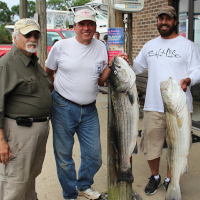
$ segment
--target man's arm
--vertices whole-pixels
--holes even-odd
[[[109,78],[111,71],[111,70],[107,65],[103,72],[100,76],[98,83],[99,86],[103,86],[104,82]]]
[[[52,85],[50,89],[51,91],[52,92],[54,88],[54,84],[53,86],[54,82],[54,70],[52,70],[48,68],[45,66],[45,70],[52,82]]]
[[[189,78],[185,78],[187,79],[182,79],[180,82],[181,87],[185,93],[187,90],[187,86],[189,86],[191,82],[191,79]]]
[[[4,165],[9,163],[9,155],[12,156],[12,154],[9,146],[6,140],[5,139],[4,133],[2,128],[0,128],[0,163],[3,163]]]
[[[107,79],[109,78],[111,71],[111,70],[107,65],[103,72],[100,76],[98,83],[99,86],[102,86]],[[121,57],[127,61],[128,61],[127,54],[121,53],[120,53],[115,56]],[[109,66],[112,66],[112,63],[114,59],[114,57],[112,57],[109,62]]]

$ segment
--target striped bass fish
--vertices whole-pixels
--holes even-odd
[[[118,182],[123,181],[133,182],[134,178],[132,173],[130,159],[135,148],[135,153],[137,153],[137,142],[136,144],[138,134],[139,114],[138,98],[137,93],[136,85],[135,80],[136,82],[136,76],[134,72],[128,64],[123,58],[115,56],[111,69],[110,81],[111,95],[111,99],[113,118],[113,128],[112,130],[113,136],[112,140],[115,148],[118,154],[119,165],[118,170]]]
[[[168,164],[171,171],[171,178],[165,199],[168,200],[174,199],[175,200],[181,200],[180,181],[180,177],[184,172],[188,172],[187,158],[189,154],[191,143],[191,118],[189,108],[187,103],[186,96],[179,83],[170,77],[168,81],[161,82],[160,85],[161,93],[164,105],[166,116],[167,132],[167,136],[166,138],[168,146],[168,151],[167,156],[168,160]]]

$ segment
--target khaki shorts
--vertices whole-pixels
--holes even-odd
[[[153,111],[144,111],[143,125],[142,136],[141,140],[140,147],[141,152],[143,152],[146,159],[148,160],[152,160],[158,158],[162,155],[162,151],[165,139],[166,131],[166,120],[165,113],[161,113]]]

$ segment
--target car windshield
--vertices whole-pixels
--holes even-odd
[[[77,35],[76,34],[74,31],[65,30],[62,30],[61,32],[64,37],[67,38],[73,37]]]

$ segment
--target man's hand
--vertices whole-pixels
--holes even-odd
[[[181,87],[185,93],[187,90],[187,86],[189,86],[191,82],[191,79],[189,78],[185,78],[187,79],[182,79],[180,82]]]
[[[3,140],[0,140],[0,163],[1,163],[5,165],[9,163],[9,155],[12,156],[12,154],[9,146],[5,139],[1,139]]]
[[[130,65],[129,60],[127,56],[128,55],[124,53],[120,53],[114,56],[121,57],[125,60],[126,60]],[[112,66],[112,63],[114,59],[114,57],[112,57],[109,62],[109,65]]]

